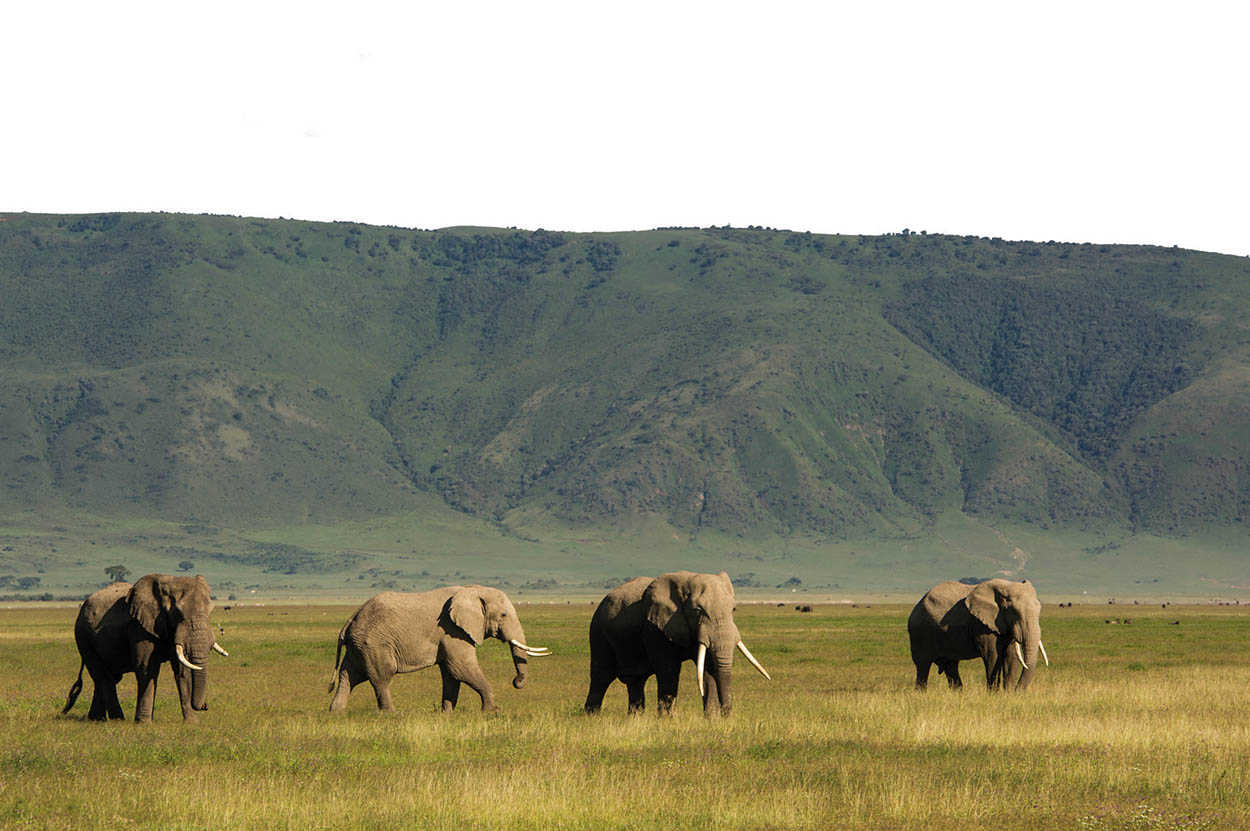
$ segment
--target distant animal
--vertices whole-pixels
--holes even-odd
[[[916,689],[925,689],[931,666],[936,665],[940,674],[945,674],[951,688],[963,686],[958,671],[958,662],[979,657],[983,660],[988,688],[1002,687],[1025,690],[1033,679],[1038,653],[1049,664],[1041,639],[1040,618],[1041,605],[1031,582],[992,579],[973,586],[954,581],[942,582],[930,589],[913,608],[907,623],[912,657],[916,670]]]
[[[733,587],[727,573],[705,574],[683,571],[665,574],[656,578],[638,577],[610,591],[599,604],[590,622],[590,685],[584,708],[587,713],[599,712],[607,688],[618,678],[627,688],[629,713],[641,713],[645,708],[644,684],[651,675],[657,676],[658,713],[670,715],[677,695],[682,662],[695,661],[696,675],[705,715],[728,715],[732,707],[731,671],[735,647],[766,678],[771,678],[743,643],[733,617],[735,602]]]
[[[805,613],[809,613],[813,611],[813,607],[809,605],[801,605],[795,607],[798,612]]]
[[[82,660],[77,680],[70,690],[62,714],[69,713],[82,689],[84,667],[90,675],[94,685],[92,701],[87,717],[91,720],[124,719],[116,687],[124,674],[135,672],[137,683],[135,721],[144,723],[152,721],[157,680],[162,663],[170,662],[179,696],[184,722],[197,722],[197,711],[207,710],[207,684],[206,659],[210,651],[229,655],[216,641],[208,618],[214,606],[208,584],[202,576],[195,577],[148,574],[132,584],[118,581],[90,595],[81,605],[74,628],[75,640]]]
[[[382,592],[364,603],[342,627],[337,640],[335,667],[329,690],[335,692],[330,711],[345,710],[352,688],[367,680],[372,685],[380,711],[395,711],[389,687],[394,675],[421,670],[437,664],[442,674],[442,710],[451,712],[457,704],[461,683],[468,684],[480,697],[483,712],[497,709],[490,683],[477,662],[476,646],[493,637],[510,645],[516,675],[511,684],[521,690],[528,681],[528,658],[549,655],[550,649],[528,646],[515,607],[504,592],[496,588],[473,585],[447,587],[421,593]]]

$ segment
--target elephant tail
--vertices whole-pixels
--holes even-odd
[[[74,705],[83,687],[83,670],[86,662],[80,663],[80,668],[77,680],[72,686],[68,694],[66,703],[62,711],[62,715],[67,714]]]

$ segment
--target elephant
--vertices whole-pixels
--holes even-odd
[[[671,716],[683,661],[692,660],[696,662],[696,675],[705,715],[729,715],[732,707],[731,671],[734,647],[769,681],[771,677],[745,646],[733,619],[734,591],[727,573],[704,574],[681,571],[654,577],[637,577],[610,591],[599,604],[590,622],[590,687],[584,706],[586,714],[599,712],[607,688],[617,678],[627,686],[628,712],[635,715],[645,709],[644,683],[652,674],[657,677],[658,714]]]
[[[197,711],[207,710],[207,675],[204,663],[210,651],[229,656],[215,638],[208,619],[214,606],[205,577],[148,574],[133,584],[118,581],[90,595],[81,605],[75,624],[75,640],[82,659],[78,676],[69,693],[62,714],[69,713],[83,687],[83,667],[92,677],[94,688],[88,720],[124,719],[116,687],[124,674],[134,671],[137,683],[136,723],[151,723],[158,676],[162,662],[170,662],[179,694],[183,718],[187,722],[198,722]]]
[[[1040,616],[1041,605],[1033,585],[1027,580],[1016,582],[1003,579],[993,579],[974,585],[945,580],[931,588],[914,607],[908,619],[908,629],[912,658],[916,668],[916,689],[926,689],[931,665],[937,664],[939,673],[946,675],[950,688],[963,687],[958,670],[959,661],[981,657],[985,667],[987,687],[1025,690],[1032,680],[1039,652],[1048,666],[1049,662],[1041,639]]]
[[[345,710],[351,690],[366,679],[372,684],[380,711],[395,712],[389,686],[394,675],[420,670],[438,663],[442,676],[442,711],[451,712],[457,704],[461,683],[467,683],[480,697],[483,712],[497,710],[491,686],[476,659],[476,646],[491,636],[510,645],[516,674],[511,684],[520,690],[528,683],[528,658],[550,655],[550,649],[528,646],[515,608],[505,593],[497,588],[474,585],[445,587],[421,593],[382,592],[364,603],[349,619],[338,634],[334,673],[329,690],[335,693],[329,709],[333,712]]]

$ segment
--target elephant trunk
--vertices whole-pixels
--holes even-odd
[[[184,668],[190,673],[190,705],[192,710],[201,711],[207,710],[207,672],[204,668],[215,641],[210,625],[205,621],[193,623],[186,631],[186,638],[183,642],[183,652],[188,662],[195,666]]]
[[[192,709],[199,711],[208,710],[206,699],[207,693],[207,676],[205,670],[194,670],[191,672],[192,684],[192,694],[191,701]]]
[[[501,639],[508,643],[511,650],[512,658],[515,670],[515,675],[512,681],[513,688],[520,690],[524,688],[528,681],[528,654],[523,630],[518,625],[515,630],[501,635]]]
[[[1022,656],[1023,664],[1020,675],[1014,688],[1021,691],[1027,688],[1033,677],[1039,658],[1039,649],[1041,640],[1040,631],[1040,624],[1033,622],[1026,627],[1022,641]]]
[[[711,651],[711,660],[709,670],[715,681],[721,715],[728,715],[732,707],[732,672],[733,654],[736,643],[736,639],[734,643],[714,645]]]
[[[704,709],[706,714],[719,708],[722,715],[728,715],[732,705],[732,667],[734,651],[741,637],[732,620],[713,620],[697,634],[697,639],[700,644],[695,663],[702,664],[703,673],[699,675],[700,690],[704,691],[704,683],[708,684],[705,694]]]

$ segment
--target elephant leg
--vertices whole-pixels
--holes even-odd
[[[464,668],[459,679],[465,683],[481,697],[481,709],[488,712],[497,710],[491,686],[485,675],[475,662],[471,668]]]
[[[584,707],[585,713],[597,713],[601,708],[603,699],[608,688],[615,679],[615,674],[612,669],[603,667],[596,667],[592,662],[590,686]]]
[[[623,680],[627,688],[628,707],[627,712],[631,715],[637,715],[645,712],[645,692],[646,676],[634,676]]]
[[[124,719],[124,715],[117,700],[116,681],[112,673],[94,656],[84,656],[84,664],[93,684],[92,699],[88,714],[88,720],[103,721],[112,718]]]
[[[928,659],[912,658],[915,664],[916,672],[915,689],[921,691],[927,690],[927,684],[932,666],[932,662]]]
[[[345,660],[340,669],[335,695],[330,705],[330,712],[340,712],[347,708],[349,696],[354,688],[367,680],[365,673],[354,661]]]
[[[379,710],[386,712],[397,712],[390,693],[390,684],[393,678],[393,673],[381,673],[369,677],[369,681],[374,690],[375,696]]]
[[[396,712],[390,690],[390,685],[398,670],[398,663],[394,654],[388,651],[376,650],[357,653],[355,661],[345,659],[344,663],[353,666],[351,675],[362,674],[371,685],[374,691],[378,709],[384,712]]]
[[[459,682],[465,683],[481,697],[482,711],[493,711],[497,709],[490,683],[478,664],[475,649],[471,643],[444,639],[437,660],[441,669]]]
[[[657,682],[658,714],[663,715],[671,715],[675,699],[678,692],[680,673],[680,663],[674,668],[667,668],[656,673]]]
[[[93,668],[87,667],[93,683],[93,693],[88,715],[88,720],[99,721],[107,720],[110,716],[108,705],[108,688],[113,686],[113,697],[116,698],[115,686],[111,682],[111,674],[105,673],[98,675]]]
[[[947,676],[948,687],[952,689],[962,689],[962,680],[959,674],[958,661],[956,660],[947,659],[939,663],[939,671]]]
[[[974,641],[984,666],[987,689],[992,690],[1002,685],[1002,666],[1003,654],[999,647],[996,636],[990,632],[975,637]]]
[[[198,722],[198,716],[192,705],[192,690],[191,671],[179,664],[170,666],[174,676],[174,680],[179,696],[181,712],[185,722],[192,723]]]
[[[108,703],[107,694],[103,685],[98,681],[94,681],[92,698],[90,708],[87,716],[89,720],[96,721],[102,721],[107,720],[110,716],[108,709]]]
[[[122,678],[121,674],[108,676],[103,685],[104,691],[104,701],[108,719],[125,720],[124,712],[118,697],[117,687]]]
[[[440,663],[440,669],[442,677],[442,695],[441,708],[443,712],[450,712],[454,710],[457,704],[461,685],[461,681],[453,676],[446,665]]]
[[[136,723],[148,723],[152,721],[154,704],[161,664],[155,662],[150,669],[141,666],[136,669],[137,695],[135,717]]]
[[[986,664],[986,678],[987,688],[991,690],[997,689],[1005,685],[1005,681],[1003,674],[1003,669],[1002,660],[998,659],[992,666]]]

